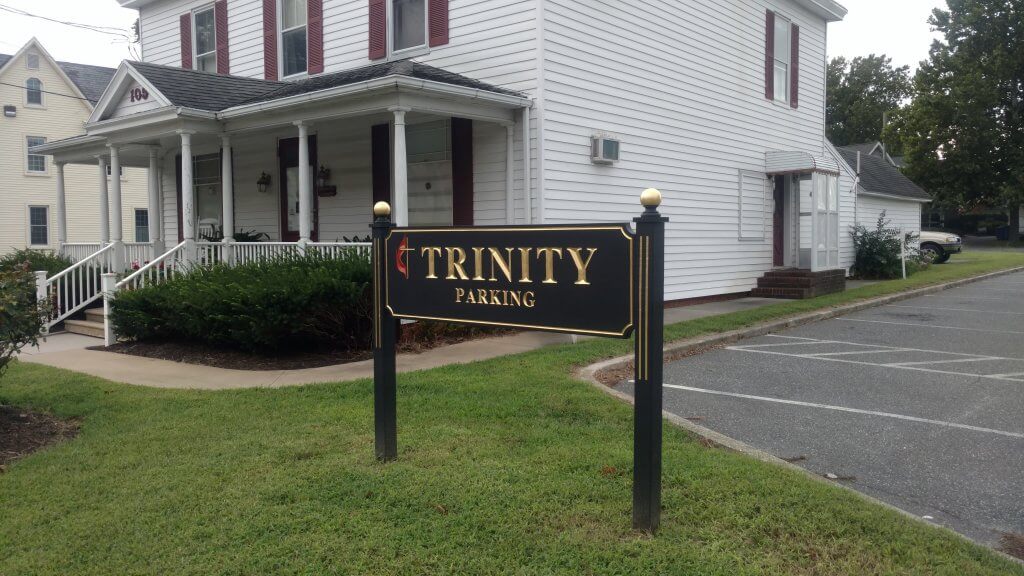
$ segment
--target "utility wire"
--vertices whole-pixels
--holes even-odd
[[[75,99],[79,100],[83,100],[91,103],[95,103],[95,101],[83,97],[44,90],[38,90],[41,92],[47,94]],[[25,86],[11,83],[4,82],[0,82],[0,86],[1,85],[9,86],[28,90]]]
[[[85,30],[118,37],[124,39],[128,44],[128,49],[133,58],[138,59],[133,47],[134,39],[124,29],[113,27],[86,24],[56,19],[32,13],[3,4],[0,4],[0,11],[5,11],[14,14],[43,20]]]

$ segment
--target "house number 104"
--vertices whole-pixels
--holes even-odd
[[[148,100],[149,94],[147,90],[143,88],[135,88],[130,91],[130,102],[139,102],[143,101]]]

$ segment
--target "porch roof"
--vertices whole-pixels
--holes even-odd
[[[771,175],[807,173],[815,172],[835,175],[839,175],[839,164],[831,158],[823,156],[816,156],[808,152],[800,151],[767,151],[766,155],[766,172]]]

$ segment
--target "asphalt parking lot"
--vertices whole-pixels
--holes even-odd
[[[665,366],[665,409],[822,475],[834,475],[836,481],[989,544],[997,544],[1003,532],[1024,533],[1024,273],[1017,273],[749,340]]]

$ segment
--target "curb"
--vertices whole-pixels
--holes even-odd
[[[1024,267],[1017,267],[972,277],[884,296],[841,306],[822,311],[803,314],[718,334],[711,334],[674,342],[665,346],[664,353],[684,352],[733,342],[746,338],[761,336],[775,331],[828,319],[845,314],[916,297],[940,292],[976,282],[1017,272],[1024,271]],[[799,473],[816,481],[840,488],[868,502],[895,512],[915,522],[940,529],[962,540],[984,546],[1004,558],[1023,565],[1023,560],[971,539],[966,536],[881,500],[862,493],[847,485],[827,479],[806,469],[750,445],[694,423],[668,411],[663,411],[663,418],[670,423],[702,439],[731,451]],[[609,359],[577,369],[575,376],[604,392],[630,405],[634,403],[633,397],[601,383],[597,378],[597,373],[608,368],[621,366],[633,360],[633,354]]]

